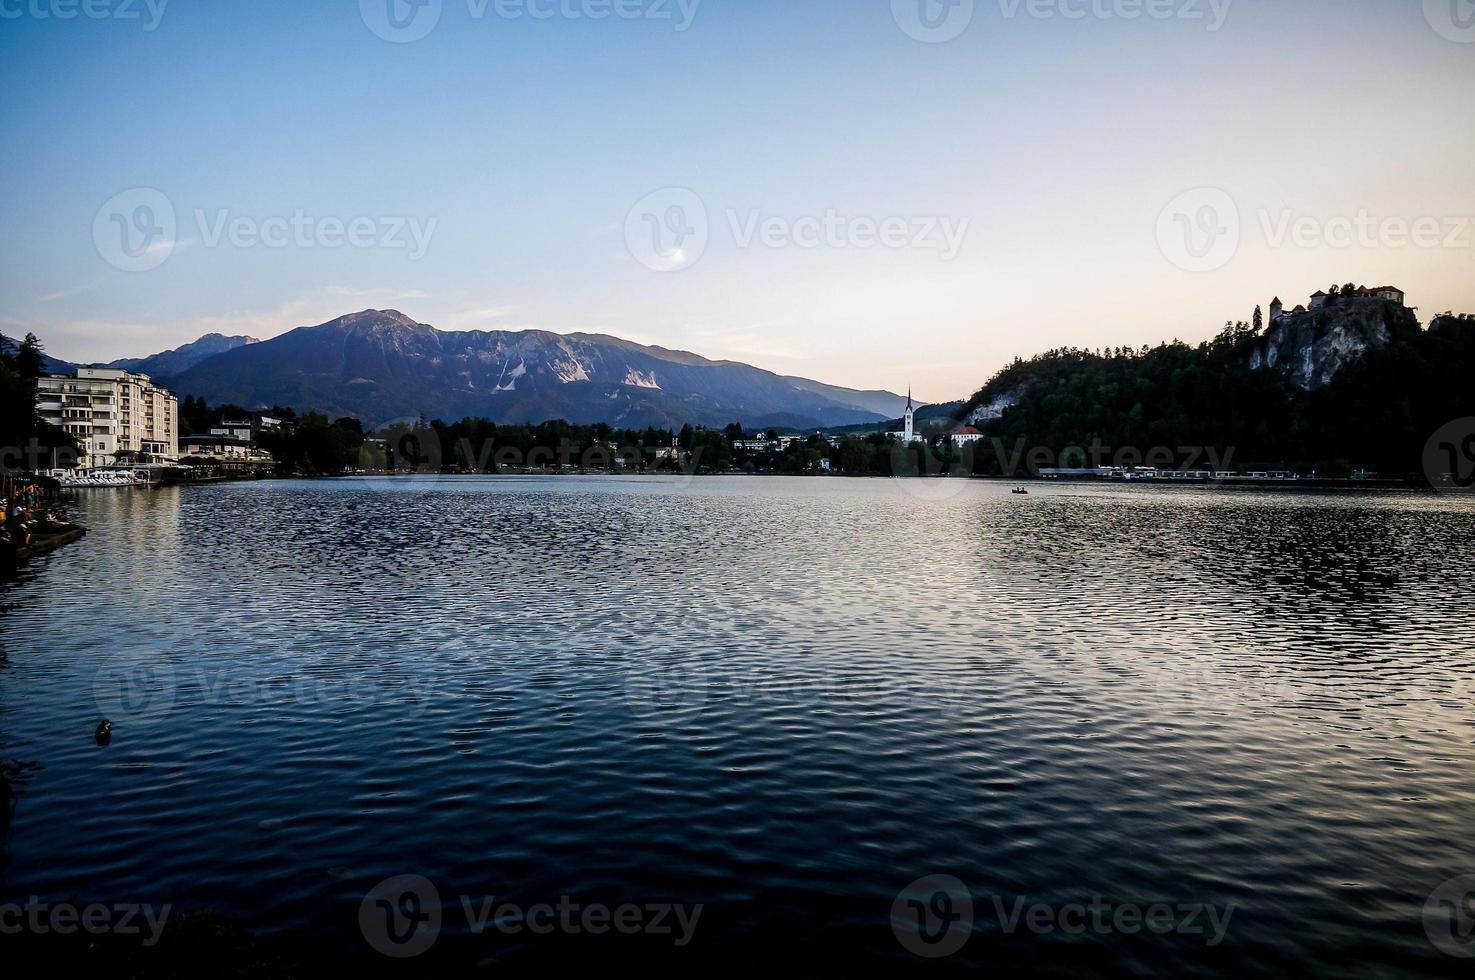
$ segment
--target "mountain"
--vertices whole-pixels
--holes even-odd
[[[905,409],[906,397],[882,390],[853,390],[797,377],[786,376],[782,379],[800,389],[822,395],[835,401],[888,418],[901,416]],[[922,402],[914,402],[914,406],[921,406]]]
[[[59,359],[43,353],[42,360],[42,371],[48,374],[72,374],[78,366],[77,364]]]
[[[257,339],[246,336],[227,336],[217,333],[210,333],[182,346],[145,357],[120,359],[107,363],[107,367],[123,369],[147,375],[155,379],[181,374],[207,358],[222,353],[247,345],[258,343]]]
[[[953,427],[957,416],[964,406],[963,400],[942,403],[924,404],[914,401],[914,424],[917,432],[925,432],[933,422],[947,428]],[[836,433],[862,436],[874,433],[886,433],[903,431],[905,417],[898,415],[881,422],[848,426],[836,429]],[[903,411],[905,403],[903,398]]]
[[[623,427],[744,424],[748,428],[808,428],[878,421],[886,415],[866,407],[900,398],[887,392],[861,392],[778,375],[746,364],[708,360],[692,353],[645,346],[605,335],[524,332],[441,331],[394,311],[368,310],[213,355],[182,372],[159,379],[178,394],[250,408],[282,406],[356,416],[371,426],[410,416],[454,420],[473,415],[501,423],[534,422],[560,418],[576,423],[605,422]]]
[[[207,358],[245,345],[258,343],[257,339],[246,336],[227,336],[217,333],[210,333],[180,347],[144,357],[119,359],[103,364],[92,365],[126,370],[147,375],[156,380],[182,373]],[[72,374],[81,365],[43,354],[43,371],[53,374]]]

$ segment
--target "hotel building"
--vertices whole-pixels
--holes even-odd
[[[173,463],[178,457],[178,405],[174,394],[153,384],[148,376],[111,368],[79,367],[75,376],[45,375],[38,379],[38,409],[43,420],[61,428],[76,438],[81,451],[78,465],[88,468],[133,463]]]

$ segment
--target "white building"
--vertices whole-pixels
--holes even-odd
[[[953,431],[948,437],[954,446],[960,448],[978,442],[984,438],[984,433],[974,427],[965,425]]]
[[[209,434],[183,437],[179,441],[182,458],[190,461],[213,462],[224,464],[270,464],[274,458],[258,447],[256,439],[259,429],[266,427],[254,418],[234,419],[223,417],[219,423],[210,429]]]
[[[37,409],[42,419],[65,430],[77,440],[81,453],[78,464],[88,468],[125,463],[173,463],[178,457],[178,405],[174,394],[153,384],[149,377],[119,369],[80,367],[74,377],[47,374],[38,379]]]
[[[794,434],[790,435],[777,435],[772,439],[765,438],[735,439],[732,444],[734,449],[739,450],[760,452],[777,451],[785,451],[795,444],[807,441],[804,436]]]
[[[219,424],[211,428],[210,435],[246,443],[254,441],[256,427],[252,420],[229,420],[223,419]]]
[[[179,440],[184,459],[199,458],[208,459],[268,463],[273,461],[273,457],[255,446],[252,442],[212,434],[204,436],[187,436]]]

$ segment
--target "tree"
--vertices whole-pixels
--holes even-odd
[[[48,465],[36,457],[34,465],[28,457],[34,449],[38,458],[42,451],[52,449],[77,451],[76,441],[63,430],[42,421],[37,406],[38,380],[44,370],[44,350],[39,340],[32,334],[28,334],[18,346],[0,335],[0,445],[7,455],[0,465],[12,466],[19,462],[22,469],[43,468]]]

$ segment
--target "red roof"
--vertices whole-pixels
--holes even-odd
[[[963,426],[953,432],[952,435],[982,435],[983,433],[974,427],[970,426]]]

